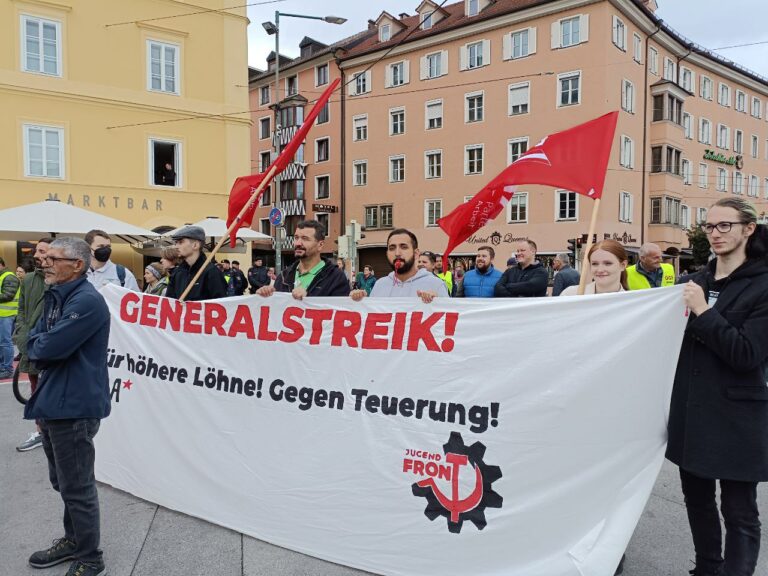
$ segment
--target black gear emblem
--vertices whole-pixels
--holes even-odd
[[[471,521],[479,531],[487,526],[485,515],[485,508],[502,508],[503,498],[492,489],[492,484],[503,476],[499,466],[485,464],[483,458],[487,447],[480,442],[475,442],[470,446],[466,446],[460,432],[451,432],[449,441],[443,445],[444,454],[466,455],[471,467],[482,475],[482,496],[474,507],[458,513],[458,519],[455,523],[451,518],[452,514],[439,500],[432,486],[420,486],[418,482],[412,484],[412,491],[414,496],[427,498],[427,504],[424,513],[430,521],[434,521],[438,516],[446,516],[449,532],[460,534],[464,521]]]

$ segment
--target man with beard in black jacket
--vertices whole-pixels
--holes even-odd
[[[517,264],[507,269],[497,283],[494,289],[494,297],[542,297],[546,295],[548,280],[548,273],[541,263],[536,260],[537,244],[533,241],[529,239],[518,242],[516,249],[516,256]]]
[[[165,296],[179,299],[198,271],[204,264],[206,259],[203,249],[205,241],[205,233],[202,227],[196,226],[185,226],[172,236],[182,261],[171,278]],[[189,301],[197,301],[227,297],[227,284],[222,273],[218,269],[213,262],[209,262],[184,300]]]
[[[277,292],[290,292],[296,300],[301,300],[306,296],[348,296],[350,291],[349,283],[343,271],[338,268],[331,260],[321,257],[325,236],[325,229],[320,222],[312,220],[298,222],[294,236],[294,251],[298,260],[290,267],[284,270],[278,275],[274,286],[262,286],[255,293],[266,298]]]

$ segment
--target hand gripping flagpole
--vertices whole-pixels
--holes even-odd
[[[577,294],[582,295],[584,294],[589,268],[589,252],[593,245],[593,238],[595,231],[597,219],[601,198],[599,197],[594,200],[593,208],[586,246],[583,253],[582,266]]]
[[[256,201],[264,189],[271,181],[277,168],[277,164],[273,164],[257,187],[253,191],[251,196],[227,230],[216,245],[208,255],[204,263],[191,280],[179,299],[180,301],[184,301],[194,285],[202,274],[207,266],[213,259],[224,243],[230,241],[230,237],[233,231],[238,229],[243,217]]]

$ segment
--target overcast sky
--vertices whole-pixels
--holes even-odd
[[[282,54],[292,57],[299,55],[298,44],[305,35],[328,44],[366,29],[368,19],[376,19],[383,9],[396,16],[402,12],[413,14],[421,0],[284,0],[277,2],[248,8],[248,15],[251,21],[249,28],[249,66],[266,70],[266,57],[274,48],[274,36],[268,36],[260,24],[266,20],[274,21],[274,11],[322,16],[333,15],[347,18],[347,22],[340,26],[319,21],[282,17],[280,38]],[[658,0],[658,16],[679,33],[709,49],[768,40],[765,23],[768,18],[768,2],[761,0]],[[768,43],[760,45],[717,51],[723,56],[768,78]]]

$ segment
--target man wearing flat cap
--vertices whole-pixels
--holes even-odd
[[[182,261],[171,278],[165,296],[172,298],[180,298],[198,271],[205,263],[206,258],[203,252],[205,237],[204,230],[198,226],[185,226],[172,235]],[[209,262],[186,297],[185,301],[197,301],[227,297],[227,285],[223,275],[213,263]]]

